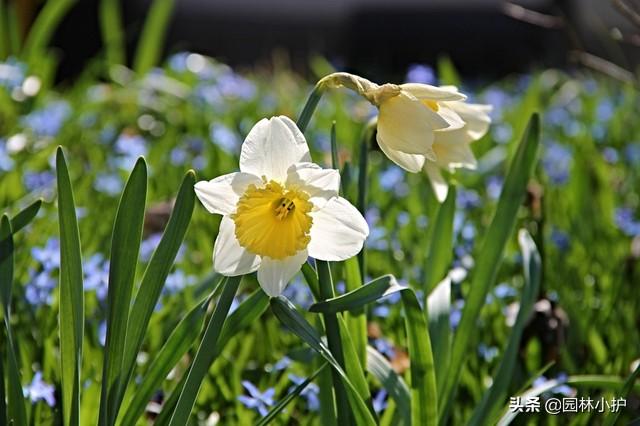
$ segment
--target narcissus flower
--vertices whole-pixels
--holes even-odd
[[[469,147],[469,143],[482,137],[486,132],[490,123],[488,113],[490,106],[465,103],[466,97],[453,86],[437,87],[425,84],[409,83],[399,85],[391,84],[379,85],[361,77],[346,73],[334,73],[322,79],[319,84],[328,88],[346,87],[355,91],[379,108],[379,115],[377,119],[377,142],[387,157],[404,169],[411,172],[425,171],[429,177],[437,197],[442,202],[446,196],[448,187],[440,171],[442,169],[452,170],[460,167],[475,168],[475,158]]]
[[[214,249],[214,270],[226,276],[236,276],[256,271],[260,285],[269,296],[278,296],[309,256],[326,261],[341,261],[356,255],[361,249],[369,231],[366,221],[353,205],[338,195],[340,177],[337,170],[323,169],[312,162],[305,138],[293,121],[285,116],[262,120],[253,127],[242,145],[240,160],[240,172],[230,173],[208,181],[200,181],[195,186],[196,195],[210,213],[223,215]]]

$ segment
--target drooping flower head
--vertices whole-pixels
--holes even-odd
[[[448,186],[442,175],[441,170],[452,171],[458,167],[475,168],[476,162],[473,153],[469,147],[470,143],[482,137],[487,132],[490,121],[488,113],[492,108],[487,105],[467,104],[465,95],[452,86],[438,87],[421,83],[389,84],[379,85],[361,77],[346,73],[334,73],[324,78],[319,84],[329,88],[346,87],[359,93],[379,109],[377,121],[377,141],[380,148],[388,158],[409,172],[425,171],[431,182],[437,198],[442,202],[446,197]]]
[[[250,131],[241,148],[240,171],[221,176],[209,181],[200,181],[195,186],[197,196],[210,213],[224,215],[214,247],[214,270],[226,276],[237,276],[257,271],[259,284],[269,296],[278,296],[309,256],[326,261],[344,260],[358,254],[369,231],[365,219],[347,200],[337,195],[341,179],[337,170],[323,169],[312,162],[306,140],[293,121],[285,116],[261,120]]]

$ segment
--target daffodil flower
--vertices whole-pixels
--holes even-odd
[[[200,181],[195,186],[196,195],[210,213],[223,215],[214,247],[213,261],[215,271],[226,276],[234,276],[257,272],[258,281],[268,295],[274,297],[280,294],[288,282],[299,270],[308,257],[329,261],[339,261],[355,256],[361,249],[369,231],[366,221],[353,205],[338,195],[340,177],[337,170],[322,168],[312,162],[306,140],[294,122],[285,116],[261,120],[251,129],[242,146],[240,158],[240,172],[223,175],[209,181]]]

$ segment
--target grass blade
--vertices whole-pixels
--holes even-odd
[[[367,332],[366,308],[363,306],[362,308],[349,311],[345,316],[345,320],[358,358],[363,369],[366,367],[366,350],[368,337]],[[362,288],[363,284],[357,258],[353,257],[343,261],[345,286],[347,292],[349,292]]]
[[[524,199],[526,187],[535,165],[540,136],[540,127],[538,114],[534,114],[531,119],[509,168],[495,214],[479,251],[482,255],[478,260],[463,311],[461,320],[454,339],[450,362],[449,374],[446,375],[439,398],[439,406],[442,413],[446,413],[453,397],[470,343],[476,326],[476,321],[481,308],[484,304],[486,295],[494,282],[502,257],[506,243],[515,225],[517,213]],[[447,416],[442,415],[442,421]]]
[[[153,395],[161,386],[166,377],[189,349],[200,334],[209,301],[209,298],[194,308],[181,320],[158,353],[149,367],[142,382],[136,386],[135,393],[119,423],[123,425],[133,425],[144,412],[146,405]]]
[[[287,405],[301,393],[323,370],[327,365],[327,363],[323,363],[321,367],[317,370],[303,382],[299,385],[291,392],[287,395],[272,408],[267,415],[262,418],[257,424],[257,426],[266,426],[278,416]]]
[[[430,239],[428,252],[426,261],[424,289],[425,297],[445,276],[451,264],[453,249],[453,222],[455,210],[456,194],[455,186],[450,186],[447,197],[438,209]]]
[[[107,333],[104,351],[105,355],[100,410],[100,425],[113,425],[118,413],[120,397],[127,372],[123,370],[124,354],[134,280],[143,226],[147,184],[147,174],[145,161],[141,156],[136,163],[123,192],[118,208],[114,225],[111,248],[111,257],[107,301]]]
[[[411,424],[415,426],[437,425],[438,419],[437,391],[434,364],[430,338],[425,316],[416,296],[412,289],[403,289],[401,293],[403,305],[405,312],[405,323],[410,361],[411,379]]]
[[[66,15],[70,8],[75,4],[77,0],[50,0],[44,3],[28,33],[23,50],[23,55],[31,62],[39,56],[46,54],[45,50],[48,48],[51,38],[59,24]]]
[[[519,241],[523,255],[523,262],[525,283],[516,320],[503,355],[491,386],[485,393],[480,403],[474,411],[470,425],[482,425],[498,406],[498,404],[506,398],[517,358],[521,336],[537,298],[541,278],[542,266],[540,257],[534,242],[525,229],[519,231]]]
[[[619,398],[623,398],[625,401],[629,399],[630,394],[636,381],[640,375],[640,362],[635,369],[626,380],[620,391],[618,393],[616,397]],[[622,410],[612,411],[611,409],[608,413],[603,424],[605,426],[611,426],[615,424]]]
[[[82,359],[82,346],[84,330],[84,303],[83,276],[80,241],[73,193],[67,167],[62,149],[58,147],[56,159],[56,165],[58,188],[58,206],[60,237],[60,298],[59,319],[61,362],[63,397],[63,413],[64,423],[68,425],[79,425],[80,385],[80,378]]]
[[[354,419],[357,424],[372,425],[376,424],[375,420],[368,408],[365,402],[360,396],[355,387],[329,349],[322,341],[316,330],[298,313],[295,307],[285,298],[281,296],[277,298],[271,298],[270,303],[272,310],[280,322],[288,329],[300,338],[323,357],[333,368],[340,377],[348,390],[348,396],[353,412]]]
[[[344,353],[345,363],[344,369],[350,379],[354,385],[361,398],[365,401],[373,415],[376,415],[372,405],[370,392],[363,368],[357,355],[354,343],[346,323],[340,316],[337,316]]]
[[[175,5],[175,0],[154,0],[151,4],[138,44],[135,55],[133,68],[135,72],[141,75],[148,71],[159,62],[162,51],[167,30],[169,29],[169,21]]]
[[[13,256],[14,248],[11,225],[9,218],[5,213],[0,220],[0,295],[7,338],[8,375],[7,404],[7,424],[27,425],[27,417],[21,381],[19,359],[16,343],[13,336],[10,318],[10,310],[13,279]]]
[[[428,323],[431,340],[436,376],[436,381],[439,387],[443,382],[443,378],[447,375],[450,351],[451,349],[450,320],[451,300],[451,280],[447,277],[440,283],[435,288],[428,297],[427,302]]]
[[[39,211],[42,204],[42,199],[38,199],[22,210],[14,216],[11,220],[12,233],[15,234],[21,230],[29,224],[35,217]]]
[[[261,289],[257,289],[245,300],[238,306],[236,310],[229,315],[229,319],[225,323],[220,334],[216,348],[216,353],[218,355],[232,337],[233,337],[243,329],[254,323],[267,309],[269,302],[269,297]]]
[[[205,377],[211,364],[215,359],[219,352],[217,342],[228,312],[241,280],[241,276],[227,278],[223,288],[222,293],[211,318],[207,326],[204,336],[189,370],[187,377],[169,424],[174,426],[187,424],[192,409],[198,394],[201,384]]]
[[[123,29],[121,8],[119,0],[100,0],[100,8],[99,15],[102,38],[106,53],[106,59],[109,66],[125,64],[125,56],[124,33]]]
[[[193,187],[195,183],[195,175],[194,171],[189,171],[185,176],[180,187],[172,213],[161,240],[150,261],[143,277],[131,311],[127,332],[123,363],[123,371],[128,372],[122,385],[124,391],[133,372],[137,355],[142,345],[149,321],[160,296],[163,286],[172,267],[190,222],[194,206],[195,194]],[[122,397],[124,392],[119,395]]]
[[[409,388],[403,379],[394,370],[388,360],[373,347],[367,346],[367,369],[382,385],[389,395],[395,402],[397,407],[398,413],[406,425],[411,424],[411,396]]]
[[[310,312],[326,313],[334,313],[359,309],[374,301],[406,288],[398,284],[395,278],[391,275],[385,275],[374,280],[369,283],[343,295],[315,303],[309,309]]]

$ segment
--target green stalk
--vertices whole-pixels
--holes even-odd
[[[340,366],[344,368],[344,359],[338,321],[337,314],[333,313],[328,313],[323,315],[326,330],[328,346],[332,354]],[[336,399],[338,425],[350,424],[350,411],[347,394],[340,375],[334,370],[332,370],[333,383]],[[317,260],[317,262],[320,296],[322,300],[330,299],[335,297],[331,275],[330,267],[328,262]]]
[[[367,182],[368,172],[368,163],[369,145],[371,140],[375,134],[376,124],[370,122],[364,130],[360,146],[359,161],[358,188],[357,208],[364,217],[367,207],[367,200],[368,186]],[[366,276],[365,272],[366,264],[365,251],[364,248],[358,255],[358,261],[360,269],[360,274],[363,280]]]
[[[297,124],[300,130],[304,133],[317,106],[321,98],[324,93],[325,89],[324,85],[318,82],[314,88],[309,96],[305,105],[297,121]]]

